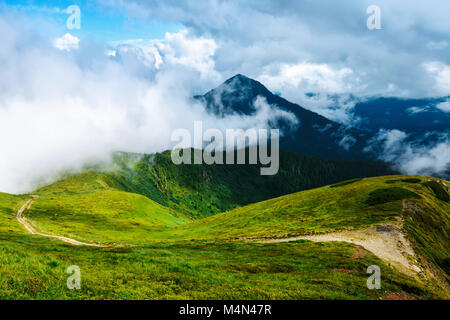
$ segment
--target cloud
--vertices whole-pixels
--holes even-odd
[[[158,43],[159,50],[162,51],[165,58],[169,63],[183,65],[197,70],[203,78],[214,77],[219,80],[220,77],[215,69],[215,62],[213,57],[218,47],[217,43],[213,39],[202,37],[193,37],[189,35],[188,31],[185,29],[175,33],[166,33],[165,42]]]
[[[442,111],[446,112],[450,112],[450,100],[448,100],[448,101],[440,103],[437,105],[435,106]]]
[[[61,37],[54,40],[53,43],[54,47],[60,50],[65,51],[70,51],[74,49],[78,49],[80,40],[76,37],[70,34],[71,33],[66,33],[65,35]]]
[[[450,170],[450,141],[448,133],[441,133],[435,141],[431,143],[425,144],[419,139],[412,139],[406,133],[399,130],[389,130],[381,129],[375,137],[369,142],[369,146],[366,149],[367,152],[373,152],[378,155],[380,160],[395,164],[400,171],[406,174],[419,175],[434,175],[438,174],[442,175]]]
[[[450,65],[437,61],[430,62],[424,63],[424,66],[426,70],[432,77],[434,81],[433,86],[439,94],[445,95],[450,92]]]
[[[349,150],[357,141],[353,136],[349,135],[345,135],[339,142],[338,144],[346,150]]]
[[[32,33],[24,24],[0,15],[0,24],[6,32],[0,34],[0,65],[4,66],[0,80],[0,144],[0,191],[14,193],[31,191],[40,182],[49,183],[65,170],[79,170],[87,163],[108,160],[111,152],[120,151],[151,153],[171,148],[174,143],[170,140],[172,132],[179,128],[193,129],[194,120],[202,120],[205,128],[231,129],[236,128],[248,129],[266,127],[268,122],[280,116],[290,116],[278,110],[271,109],[262,101],[256,101],[258,113],[253,117],[243,117],[233,114],[224,118],[218,118],[206,112],[203,106],[192,101],[191,97],[198,89],[211,86],[210,79],[201,76],[213,68],[207,61],[213,52],[214,44],[203,37],[196,38],[185,33],[169,36],[163,47],[156,46],[162,60],[158,62],[154,53],[145,54],[142,48],[130,46],[115,48],[115,55],[104,54],[112,47],[97,43],[80,41],[78,50],[62,51],[52,46],[50,40],[40,33],[38,28]],[[192,41],[196,44],[204,44],[199,52],[189,47]]]
[[[29,191],[33,182],[44,176],[51,176],[62,170],[77,168],[89,160],[104,159],[109,152],[117,150],[152,152],[168,148],[171,131],[176,128],[189,128],[195,120],[203,120],[206,126],[235,127],[265,125],[276,113],[264,114],[267,110],[261,101],[259,122],[233,115],[221,120],[206,114],[202,107],[191,102],[189,98],[238,73],[259,79],[285,97],[332,119],[346,123],[356,121],[351,112],[356,100],[351,96],[361,97],[374,95],[412,97],[448,95],[450,90],[450,57],[444,49],[450,35],[449,3],[439,0],[399,2],[379,0],[383,30],[368,31],[366,27],[366,7],[373,3],[368,0],[351,0],[339,3],[333,0],[284,2],[265,0],[208,1],[186,0],[98,0],[104,5],[148,21],[178,22],[187,28],[179,33],[167,33],[163,39],[126,40],[110,45],[75,40],[73,36],[66,35],[55,42],[45,34],[41,24],[26,25],[26,19],[19,20],[0,14],[0,62],[2,69],[0,80],[0,135],[9,139],[1,139],[0,150],[9,156],[0,158],[0,191]],[[380,132],[379,137],[386,158],[397,162],[406,170],[429,168],[435,170],[444,168],[448,141],[443,137],[435,144],[424,149],[412,142],[400,132]],[[440,108],[447,109],[445,102]],[[346,145],[350,138],[341,142]]]
[[[326,117],[332,120],[347,124],[353,124],[359,121],[353,115],[352,110],[357,101],[349,96],[349,92],[359,92],[362,86],[358,78],[354,76],[354,71],[348,68],[336,68],[326,64],[317,64],[304,62],[299,64],[284,64],[280,66],[272,67],[266,67],[258,79],[272,91],[281,92],[283,97],[291,101],[293,101]]]
[[[419,107],[413,106],[415,107],[411,107],[406,110],[407,112],[411,114],[415,114],[427,111],[431,108],[429,106]]]
[[[214,56],[218,46],[216,42],[210,38],[192,36],[186,28],[174,33],[166,32],[164,39],[153,39],[149,40],[143,39],[139,39],[125,40],[111,43],[115,47],[114,54],[118,52],[124,57],[129,51],[133,56],[137,56],[148,65],[153,65],[157,70],[164,64],[175,66],[176,65],[189,68],[199,72],[202,80],[220,81],[222,78],[219,73],[215,70],[215,63]]]
[[[379,95],[417,98],[449,94],[447,71],[428,72],[422,65],[435,61],[443,66],[450,66],[450,57],[445,51],[450,35],[450,21],[446,12],[450,11],[450,3],[437,0],[426,2],[415,0],[407,3],[385,0],[379,0],[376,4],[381,7],[382,30],[368,30],[366,26],[367,15],[366,8],[374,3],[369,0],[350,0],[343,3],[332,0],[314,1],[298,1],[242,0],[233,1],[157,0],[101,0],[103,4],[116,8],[121,8],[130,14],[149,21],[161,20],[183,24],[192,35],[213,38],[218,47],[213,58],[216,72],[225,77],[240,73],[264,81],[273,90],[279,91],[282,96],[324,115],[330,115],[337,119],[348,118],[350,104],[343,107],[342,112],[330,96],[340,94],[361,97]],[[310,92],[318,94],[322,100],[307,101],[304,95]]]
[[[351,83],[352,80],[353,70],[346,68],[335,69],[326,64],[301,63],[299,64],[284,64],[276,68],[275,74],[272,74],[268,68],[260,75],[259,79],[269,87],[279,90],[296,89],[300,87],[304,90],[313,92],[313,91],[338,93],[351,92],[355,90],[354,85],[357,85]]]

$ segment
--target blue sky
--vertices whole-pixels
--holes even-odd
[[[119,8],[100,6],[96,1],[64,0],[31,0],[27,1],[5,0],[6,6],[13,7],[19,12],[28,16],[32,19],[44,19],[53,25],[60,29],[61,34],[68,32],[82,39],[86,37],[91,37],[98,41],[103,41],[108,42],[132,39],[148,39],[163,38],[166,32],[176,32],[184,27],[179,23],[170,22],[157,20],[153,21],[142,21],[134,17],[126,16],[123,9]],[[63,11],[71,5],[79,5],[81,12],[81,30],[69,30],[66,26],[66,22],[70,15]]]

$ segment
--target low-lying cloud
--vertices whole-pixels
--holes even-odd
[[[206,128],[217,128],[221,130],[228,128],[266,128],[273,118],[285,115],[267,106],[264,101],[258,101],[257,114],[252,118],[233,115],[220,119],[206,112],[203,106],[191,99],[196,90],[211,85],[212,78],[216,80],[216,74],[208,72],[214,69],[214,62],[208,62],[212,47],[193,52],[183,48],[178,51],[176,46],[170,47],[174,42],[180,45],[189,46],[189,36],[183,33],[160,45],[161,62],[156,60],[149,64],[148,56],[139,47],[133,46],[134,50],[115,49],[98,43],[80,42],[78,48],[72,45],[67,51],[66,43],[55,49],[54,40],[37,33],[32,35],[13,19],[0,15],[0,28],[12,31],[0,34],[0,64],[2,71],[0,82],[0,192],[19,193],[31,191],[37,183],[52,181],[61,171],[81,169],[87,162],[107,161],[113,151],[124,151],[146,153],[156,152],[171,148],[171,133],[178,128],[191,129],[195,120],[202,120]],[[203,39],[195,39],[194,47]],[[194,57],[193,64],[188,61]],[[73,38],[65,36],[65,40]]]
[[[405,132],[398,130],[389,130],[381,129],[374,138],[370,141],[370,145],[366,149],[367,152],[372,152],[378,155],[380,160],[392,163],[402,172],[406,174],[417,175],[444,175],[450,171],[450,141],[448,133],[440,133],[438,137],[433,139],[435,141],[427,144],[417,139],[411,139]]]

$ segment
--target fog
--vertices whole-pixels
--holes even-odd
[[[15,17],[1,16],[0,28],[5,31],[0,34],[1,49],[0,54],[0,153],[0,192],[21,193],[32,191],[38,184],[51,182],[62,172],[69,170],[79,170],[87,163],[107,161],[113,151],[152,153],[169,149],[173,144],[170,139],[173,131],[179,128],[193,129],[194,120],[202,120],[205,129],[214,127],[223,130],[227,128],[266,128],[269,121],[287,114],[260,104],[255,117],[242,117],[234,114],[224,118],[218,118],[207,113],[201,105],[191,100],[193,94],[219,80],[213,71],[214,63],[209,58],[216,48],[209,40],[189,39],[187,34],[182,34],[176,39],[178,46],[171,47],[172,43],[167,40],[161,48],[161,61],[156,61],[154,55],[149,55],[139,47],[123,45],[114,48],[112,55],[110,46],[88,41],[84,43],[75,40],[77,47],[71,44],[72,37],[65,35],[61,41],[46,36],[45,32],[30,31],[25,22]],[[176,48],[184,41],[184,56],[180,58]],[[193,53],[185,48],[190,45],[198,48]]]

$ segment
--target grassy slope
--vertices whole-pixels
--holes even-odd
[[[12,233],[19,232],[22,230],[16,221],[14,214],[20,207],[24,202],[23,197],[2,193],[0,193],[0,232],[5,233]]]
[[[374,162],[367,162],[328,160],[303,156],[280,150],[280,170],[275,176],[260,176],[260,165],[173,165],[170,156],[170,152],[166,152],[142,156],[133,154],[121,153],[116,154],[114,161],[116,171],[110,174],[109,184],[124,191],[142,194],[159,203],[196,218],[201,218],[212,215],[244,205],[257,202],[298,191],[322,186],[351,178],[393,174],[386,164]]]
[[[389,176],[354,180],[334,185],[301,192],[250,205],[204,219],[176,228],[173,232],[185,237],[189,235],[195,239],[242,238],[279,238],[330,232],[350,228],[360,228],[371,224],[388,221],[399,215],[402,209],[402,199],[408,199],[408,207],[404,212],[404,226],[415,249],[433,268],[437,268],[444,277],[444,281],[450,286],[450,202],[441,200],[444,192],[448,194],[447,187],[438,179],[422,177]],[[440,186],[439,190],[429,187],[431,181]]]
[[[400,215],[402,207],[402,199],[408,198],[408,195],[418,203],[432,205],[438,216],[437,221],[446,221],[438,228],[446,228],[449,219],[450,205],[436,198],[431,190],[422,184],[402,182],[408,176],[388,176],[354,180],[350,183],[333,185],[300,192],[242,207],[210,217],[176,228],[176,232],[180,234],[189,234],[193,237],[204,239],[250,237],[258,238],[273,237],[285,237],[329,232],[342,229],[363,227],[371,224],[390,220]],[[395,195],[395,190],[402,191],[392,199],[386,199],[385,203],[372,204],[372,199],[377,192],[387,189],[389,195]],[[389,182],[396,179],[395,183]],[[421,199],[415,199],[418,195]]]
[[[448,220],[449,204],[436,198],[432,190],[422,183],[401,182],[408,176],[391,176],[359,179],[344,183],[303,191],[238,208],[203,219],[192,221],[187,217],[172,210],[161,206],[144,197],[134,194],[121,192],[113,188],[105,188],[108,176],[95,173],[89,173],[78,177],[68,179],[38,191],[40,197],[33,206],[29,215],[31,219],[48,231],[69,236],[74,234],[84,238],[90,238],[100,241],[109,241],[131,243],[146,243],[159,240],[191,240],[232,239],[241,237],[252,238],[285,237],[328,232],[351,227],[356,228],[392,219],[400,214],[402,207],[401,199],[410,197],[419,204],[433,208],[438,222]],[[397,198],[386,203],[374,204],[370,201],[378,201],[387,195],[376,195],[381,190],[389,195],[394,194],[396,190],[400,192]],[[439,224],[438,229],[448,228],[445,222]]]
[[[137,194],[124,192],[108,186],[109,176],[93,172],[89,172],[60,181],[50,186],[41,189],[34,193],[39,196],[29,213],[31,219],[37,222],[36,226],[42,230],[77,238],[108,242],[124,239],[132,243],[140,242],[156,232],[160,233],[172,227],[191,222],[190,218],[171,209],[163,206],[141,195]]]
[[[425,298],[440,297],[419,283],[397,272],[369,253],[357,259],[353,258],[354,246],[342,243],[328,243],[324,244],[305,242],[278,244],[220,243],[184,242],[167,244],[158,243],[141,247],[121,248],[96,248],[71,246],[52,239],[32,236],[24,233],[0,233],[2,244],[0,248],[0,299],[377,299],[385,297],[389,292],[396,292],[408,297]],[[368,265],[377,264],[383,269],[382,290],[369,290],[366,286],[367,275],[365,271]],[[80,291],[66,289],[66,281],[69,276],[65,271],[70,264],[80,266],[82,279]]]
[[[87,174],[68,179],[38,191],[40,197],[33,206],[30,216],[42,229],[59,234],[72,235],[91,240],[136,243],[137,247],[108,249],[77,247],[63,244],[59,241],[30,235],[13,218],[11,213],[18,208],[25,198],[0,194],[1,203],[0,218],[0,237],[2,244],[0,251],[0,298],[186,298],[207,299],[262,298],[292,299],[308,298],[377,299],[392,291],[418,298],[437,298],[440,294],[397,272],[369,253],[358,259],[353,258],[354,246],[342,243],[312,243],[303,241],[283,244],[262,244],[214,242],[208,240],[242,237],[274,237],[325,232],[350,227],[357,227],[388,220],[398,215],[401,209],[401,199],[377,205],[367,205],[367,200],[374,191],[387,188],[400,188],[416,193],[420,198],[411,200],[420,208],[405,221],[406,227],[426,257],[444,269],[450,251],[448,238],[450,205],[436,198],[434,191],[421,183],[428,178],[419,177],[420,183],[401,182],[406,176],[369,178],[301,192],[236,209],[208,218],[192,222],[185,216],[163,207],[141,196],[127,193],[108,187],[110,176],[96,173]],[[79,293],[65,289],[65,268],[73,264],[81,266],[83,277],[83,288]],[[365,285],[367,265],[381,265],[383,272],[383,290],[368,290]],[[148,243],[158,239],[164,241]]]

